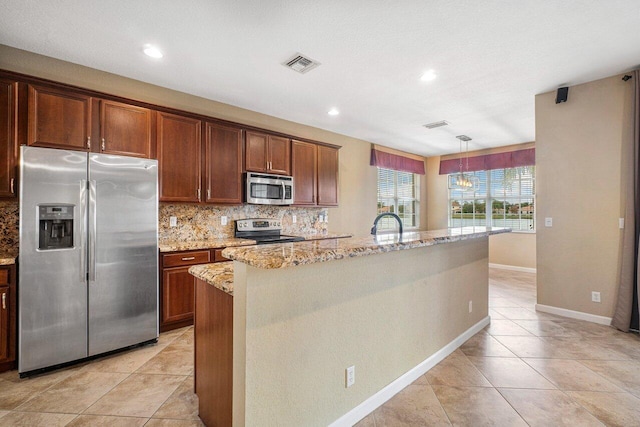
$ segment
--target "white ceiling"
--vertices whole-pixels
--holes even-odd
[[[469,148],[474,149],[535,141],[534,95],[624,72],[640,66],[640,0],[396,0],[289,0],[57,0],[0,0],[0,43],[354,137],[422,155],[444,154],[459,151],[455,136],[463,133],[473,138]],[[280,65],[298,51],[323,64],[306,74],[299,74]],[[166,55],[159,61],[142,55],[143,44],[156,44]],[[441,120],[451,121],[451,126],[427,131],[422,125]],[[418,80],[423,72],[434,69],[438,78],[429,84]],[[339,117],[326,115],[332,106],[341,110]]]

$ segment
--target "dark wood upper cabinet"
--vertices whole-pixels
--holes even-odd
[[[270,135],[268,141],[268,150],[269,172],[276,174],[291,175],[291,141],[287,138],[278,137]]]
[[[65,90],[33,85],[28,85],[28,120],[27,141],[28,145],[89,151],[91,131],[91,97]]]
[[[159,170],[159,187],[160,201],[189,202],[200,202],[201,168],[201,121],[190,118],[172,114],[159,112],[157,116],[157,146]]]
[[[317,201],[317,145],[310,143],[293,140],[291,143],[292,156],[292,175],[294,179],[294,205],[316,205]]]
[[[102,100],[100,104],[100,152],[110,154],[148,158],[152,158],[152,122],[152,111],[149,109],[112,101]]]
[[[338,152],[337,148],[319,145],[318,148],[318,205],[323,206],[338,206],[338,173],[339,169]]]
[[[243,125],[123,98],[117,96],[0,70],[0,199],[15,198],[17,194],[19,144],[24,145],[158,159],[160,201],[229,204],[243,204],[243,172],[247,171],[295,176],[294,204],[304,206],[336,206],[338,202],[338,147],[313,142],[293,141],[287,136],[280,136],[258,128],[243,129]]]
[[[291,158],[291,143],[289,139],[272,135],[254,132],[246,132],[245,167],[247,171],[261,172],[288,175],[292,172],[290,166]]]
[[[17,191],[16,174],[17,166],[18,153],[17,130],[16,122],[17,120],[17,90],[18,86],[17,82],[0,78],[0,197],[5,198],[11,198],[16,197]]]
[[[268,172],[267,155],[268,135],[260,133],[250,132],[246,132],[245,166],[247,171],[264,172]]]
[[[217,124],[207,123],[205,133],[206,137],[205,144],[205,160],[206,170],[205,174],[206,184],[205,203],[242,204],[242,130],[239,128],[222,126]]]

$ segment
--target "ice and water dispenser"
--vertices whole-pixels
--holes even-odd
[[[74,243],[73,239],[74,221],[74,205],[39,205],[39,250],[47,250],[68,248],[72,248]]]

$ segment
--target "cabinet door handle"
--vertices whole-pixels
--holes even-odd
[[[210,199],[211,195],[211,190],[209,189],[211,188],[207,189],[207,199]]]
[[[201,190],[199,187],[197,190],[197,199],[200,200],[201,196]]]
[[[193,260],[196,258],[194,257],[184,257],[180,259],[183,261],[188,261]]]
[[[103,137],[101,140],[101,150],[104,151],[105,149],[105,140]]]
[[[14,178],[11,178],[10,183],[10,192],[13,194],[15,194],[14,188],[14,184],[15,180]]]
[[[3,310],[6,309],[6,293],[3,293],[2,296],[2,308]]]
[[[91,147],[91,138],[89,135],[87,138],[87,149],[90,149]]]

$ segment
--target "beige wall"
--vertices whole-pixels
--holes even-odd
[[[514,233],[493,235],[489,238],[489,262],[493,264],[531,269],[536,269],[536,233],[522,233],[512,232]]]
[[[339,195],[340,207],[328,209],[329,232],[343,232],[363,235],[368,234],[376,215],[377,195],[377,176],[375,167],[369,166],[371,144],[365,141],[251,111],[127,78],[1,45],[0,46],[0,68],[133,99],[210,116],[315,140],[342,146],[340,153],[339,174],[340,178]],[[421,228],[425,229],[427,210],[421,209]],[[427,205],[423,199],[422,206]]]
[[[621,75],[608,78],[571,87],[567,103],[555,104],[555,91],[536,96],[537,224],[537,271],[538,303],[571,310],[609,317],[613,316],[617,287],[619,248],[621,232],[618,227],[618,219],[621,215],[621,147],[631,142],[631,100],[632,84],[621,81]],[[601,291],[602,304],[591,302],[591,291]],[[544,217],[553,217],[553,228],[544,227]]]
[[[489,263],[532,269],[536,269],[536,235],[531,233],[511,233],[489,236]],[[427,183],[428,210],[427,214],[429,230],[446,228],[448,223],[448,192],[446,175],[439,175],[440,156],[435,156],[427,159],[427,173],[426,177]]]
[[[488,286],[487,237],[452,243],[280,269],[258,269],[235,261],[234,307],[234,425],[324,426],[328,425],[422,362],[488,315]],[[355,366],[355,385],[345,389],[345,368]],[[469,314],[468,303],[473,300],[473,311]]]

